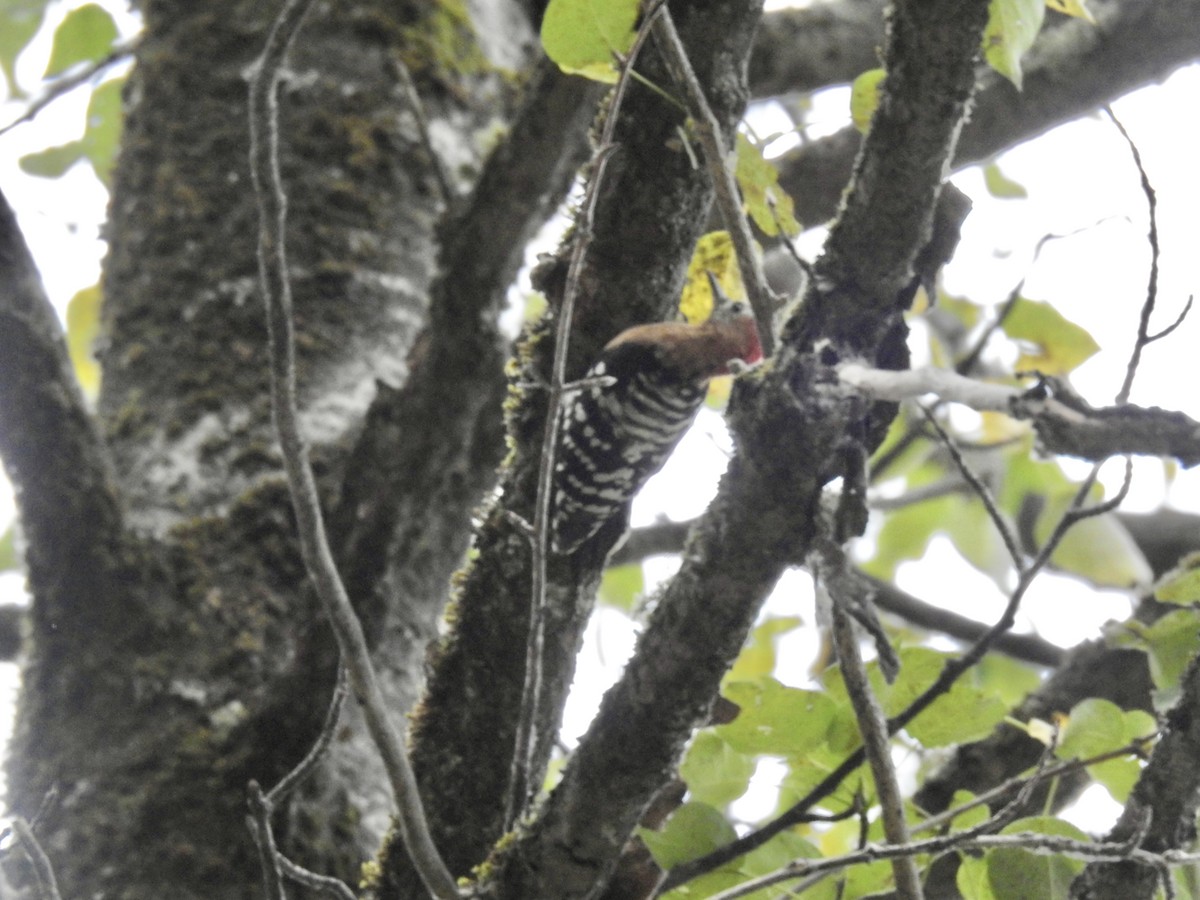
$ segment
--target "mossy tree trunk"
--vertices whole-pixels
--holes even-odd
[[[13,808],[31,817],[51,789],[57,793],[38,829],[66,896],[237,898],[259,896],[259,867],[244,819],[248,781],[272,784],[304,755],[318,729],[333,683],[337,653],[300,563],[267,400],[264,314],[256,283],[257,213],[248,172],[247,72],[260,52],[278,4],[228,0],[199,4],[158,0],[144,4],[145,34],[125,90],[126,124],[112,196],[104,287],[103,385],[95,419],[74,421],[82,475],[50,492],[22,491],[34,625],[9,772]],[[460,392],[446,412],[465,440],[430,442],[412,421],[387,431],[385,400],[395,400],[413,368],[409,353],[426,324],[439,243],[434,228],[448,207],[403,89],[402,65],[415,81],[453,191],[469,191],[494,138],[505,126],[533,46],[529,24],[514,5],[487,23],[487,48],[463,3],[371,2],[316,5],[280,91],[304,422],[341,553],[398,714],[413,701],[451,574],[465,552],[471,512],[489,486],[503,449],[500,421],[502,361],[494,314],[502,286],[478,304],[485,313],[461,332],[476,335],[475,371],[448,375],[446,393]],[[370,753],[350,730],[316,780],[278,820],[281,842],[301,862],[354,883],[386,827],[388,806]],[[368,410],[396,460],[421,456],[443,479],[394,470],[373,486],[417,519],[380,521],[365,505],[362,472],[349,463],[363,454]],[[423,543],[404,529],[427,528]]]

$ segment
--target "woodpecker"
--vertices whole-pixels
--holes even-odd
[[[694,419],[705,395],[710,377],[729,373],[732,360],[751,364],[762,359],[762,349],[754,318],[745,303],[730,300],[709,272],[715,307],[709,319],[700,325],[671,322],[640,325],[625,330],[608,343],[583,380],[594,382],[577,390],[564,405],[556,463],[551,546],[558,554],[569,554],[598,532],[613,516],[623,512],[638,490],[659,470]]]

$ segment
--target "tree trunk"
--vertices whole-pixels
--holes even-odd
[[[35,617],[9,772],[13,809],[30,817],[55,789],[39,832],[66,896],[258,897],[259,866],[244,820],[247,782],[270,786],[305,754],[320,724],[333,683],[336,650],[297,553],[266,392],[265,331],[255,255],[258,218],[248,172],[247,73],[262,47],[277,4],[151,2],[144,5],[145,35],[125,91],[128,117],[113,191],[106,271],[99,432],[80,426],[102,476],[51,496],[27,480],[22,498]],[[408,355],[426,321],[437,246],[434,226],[447,205],[403,88],[402,65],[415,80],[452,188],[460,193],[474,182],[491,133],[504,125],[512,107],[509,68],[523,67],[533,46],[529,26],[515,6],[492,8],[484,47],[464,6],[371,2],[319,5],[303,29],[280,92],[303,421],[347,573],[398,716],[415,697],[450,575],[465,553],[470,512],[489,485],[502,450],[499,399],[503,383],[494,315],[474,327],[491,352],[477,354],[471,383],[445,375],[447,420],[461,423],[465,444],[432,446],[410,422],[389,423],[384,400],[396,398],[415,363]],[[316,784],[278,822],[280,840],[299,861],[353,882],[386,825],[387,800],[359,735],[344,734]],[[363,476],[351,463],[371,451],[360,435],[394,440],[390,455],[400,461],[422,454],[439,479],[390,470],[372,483],[412,519],[374,517]],[[514,221],[509,276],[526,227]]]

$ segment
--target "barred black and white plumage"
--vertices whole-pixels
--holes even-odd
[[[660,323],[629,328],[610,342],[585,377],[597,382],[576,392],[565,406],[556,462],[552,536],[555,552],[570,553],[597,533],[614,515],[623,514],[634,495],[662,466],[695,417],[712,376],[727,372],[730,360],[756,361],[761,358],[761,347],[754,321],[743,304],[730,302],[718,289],[717,312],[704,324]]]

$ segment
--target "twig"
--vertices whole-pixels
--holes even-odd
[[[935,431],[962,476],[971,487],[983,505],[994,526],[999,533],[1018,574],[1023,573],[1025,564],[1018,539],[1000,511],[990,490],[969,466],[954,441],[937,420],[930,410],[922,407],[926,420]]]
[[[18,816],[12,820],[11,826],[32,866],[37,893],[40,900],[61,900],[61,898],[51,862],[26,821]]]
[[[260,215],[258,252],[260,286],[267,309],[272,407],[294,509],[302,556],[315,588],[328,615],[371,737],[379,750],[397,803],[399,829],[407,850],[427,889],[439,900],[459,897],[457,885],[433,844],[400,730],[391,720],[371,660],[363,631],[338,573],[326,536],[318,493],[299,426],[296,398],[295,349],[291,291],[285,245],[286,199],[279,166],[277,84],[287,53],[312,0],[288,0],[277,17],[250,83],[251,168]]]
[[[140,37],[134,37],[127,41],[114,45],[111,51],[100,60],[92,62],[75,72],[69,72],[53,80],[42,95],[31,102],[23,114],[13,121],[0,128],[0,137],[22,124],[33,120],[46,107],[70,91],[89,80],[105,69],[135,52],[140,42]]]
[[[339,664],[336,684],[325,719],[317,739],[304,758],[267,793],[267,801],[274,806],[309,775],[330,745],[336,732],[341,712],[348,690],[346,667]]]
[[[830,545],[816,550],[810,563],[831,597],[832,632],[843,679],[863,739],[863,748],[870,765],[882,813],[884,833],[891,844],[906,844],[911,840],[904,814],[904,799],[900,790],[891,754],[887,722],[882,709],[871,688],[848,605],[854,601],[838,588],[844,580],[837,577],[838,570],[844,573],[846,561],[839,547]],[[918,869],[911,855],[893,858],[893,870],[898,896],[907,900],[921,900],[923,893]]]
[[[277,852],[276,856],[284,877],[296,883],[315,891],[326,894],[339,900],[356,900],[356,895],[346,884],[339,879],[314,873],[304,868]]]
[[[1112,759],[1143,753],[1147,744],[1156,739],[1154,734],[1131,742],[1119,748],[1087,758],[1061,761],[1038,769],[1032,776],[1014,776],[985,792],[972,797],[969,801],[913,824],[910,831],[915,834],[936,830],[948,825],[957,817],[975,808],[986,805],[1015,791],[1021,796],[1028,796],[1038,784]],[[1005,808],[1014,805],[1010,802]]]
[[[251,781],[248,787],[248,804],[250,811],[247,824],[253,836],[259,855],[259,860],[263,878],[264,892],[269,900],[286,900],[283,884],[283,877],[279,854],[270,823],[271,805],[256,781]]]
[[[670,13],[665,6],[654,27],[659,48],[672,75],[684,90],[690,114],[696,125],[709,174],[714,186],[718,205],[736,252],[748,298],[755,315],[764,355],[770,356],[774,352],[775,336],[773,324],[775,304],[738,198],[738,188],[728,162],[728,151],[718,122],[709,105],[689,60]]]
[[[1168,336],[1176,330],[1184,322],[1192,307],[1194,299],[1194,295],[1189,295],[1184,307],[1172,324],[1147,338],[1147,343],[1151,343],[1162,339]]]
[[[1106,104],[1103,109],[1129,147],[1140,178],[1141,187],[1147,202],[1149,224],[1148,239],[1151,251],[1151,258],[1146,297],[1141,308],[1137,334],[1121,388],[1116,397],[1116,403],[1120,405],[1128,401],[1143,349],[1153,340],[1149,335],[1149,326],[1157,298],[1160,249],[1158,239],[1157,206],[1156,194],[1149,180],[1138,147],[1111,108]]]
[[[897,858],[939,854],[950,851],[963,852],[984,852],[997,849],[1019,849],[1041,855],[1061,855],[1093,862],[1106,861],[1132,861],[1159,869],[1200,863],[1200,854],[1171,851],[1156,853],[1140,849],[1128,843],[1090,842],[1052,835],[1028,832],[1004,835],[982,835],[964,840],[961,835],[947,835],[899,845],[871,845],[861,850],[839,856],[820,859],[799,859],[780,870],[745,882],[730,889],[711,895],[709,900],[736,900],[771,886],[815,873],[842,870],[852,866]]]
[[[345,666],[339,664],[336,686],[320,733],[305,757],[265,795],[256,781],[251,781],[248,787],[248,802],[251,812],[248,824],[258,850],[267,894],[273,900],[284,900],[282,878],[286,877],[297,882],[340,898],[354,898],[353,892],[340,880],[310,872],[284,857],[277,849],[270,820],[277,803],[311,773],[328,748],[334,736],[347,692],[347,678]]]
[[[455,196],[442,160],[435,151],[422,101],[407,66],[397,55],[392,61],[407,103],[416,123],[421,144],[429,158],[443,203],[449,204]]]
[[[592,238],[592,222],[607,163],[617,148],[613,141],[618,115],[637,55],[644,46],[661,5],[648,12],[622,65],[593,164],[593,169],[576,222],[576,233],[556,326],[555,345],[543,433],[532,527],[530,616],[521,703],[504,817],[506,828],[511,828],[521,813],[531,793],[530,776],[533,771],[538,710],[541,702],[542,662],[544,643],[548,538],[550,522],[550,505],[563,395],[574,386],[566,385],[566,367],[574,307],[587,250]]]

